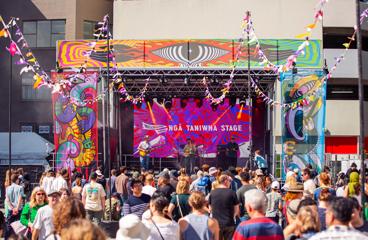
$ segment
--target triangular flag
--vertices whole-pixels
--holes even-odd
[[[8,51],[10,52],[11,56],[14,56],[17,52],[17,45],[12,41],[9,46]]]
[[[4,29],[3,28],[0,32],[0,37],[4,37],[7,38],[8,36],[7,31]]]
[[[26,57],[30,57],[33,56],[32,52],[27,52],[26,55]]]
[[[316,24],[315,23],[307,25],[307,29],[314,29],[316,26]]]
[[[34,78],[35,81],[33,86],[34,88],[35,89],[39,87],[40,87],[41,83],[42,83],[43,79],[40,75],[36,74],[35,74],[33,78]]]
[[[349,47],[350,49],[350,43],[344,43],[343,46],[348,49]]]
[[[32,67],[28,65],[28,66],[23,67],[20,71],[20,75],[21,75],[25,72],[27,72],[33,69],[32,68]]]
[[[308,33],[303,33],[296,36],[295,37],[299,39],[303,39],[310,36],[310,35],[309,31]]]

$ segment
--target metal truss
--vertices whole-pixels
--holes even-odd
[[[205,97],[206,86],[203,83],[203,77],[206,77],[210,92],[215,97],[222,95],[223,84],[230,78],[231,70],[227,69],[192,69],[146,69],[142,68],[140,69],[127,69],[119,70],[122,76],[122,79],[130,95],[138,95],[145,85],[147,78],[150,78],[147,91],[146,92],[146,97],[158,98],[173,97]],[[242,69],[238,68],[234,72],[233,82],[228,96],[233,97],[248,97],[248,73],[247,69]],[[250,75],[258,84],[261,89],[272,89],[274,81],[277,79],[278,75],[273,72],[262,70],[264,69],[251,69]],[[101,69],[101,76],[106,77],[106,71]]]

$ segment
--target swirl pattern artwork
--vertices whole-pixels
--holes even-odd
[[[68,80],[69,83],[63,88],[64,94],[54,93],[52,97],[53,101],[53,113],[55,125],[54,139],[56,155],[56,168],[68,168],[69,170],[86,168],[97,165],[98,147],[98,139],[97,122],[98,110],[97,101],[91,101],[97,97],[97,81],[98,77],[97,73],[78,74],[72,73],[63,73],[59,74],[54,72],[52,75],[53,82],[58,82]],[[69,95],[74,99],[85,102],[85,105],[79,106],[70,102]]]
[[[323,76],[323,71],[319,70],[303,70],[294,75],[290,72],[285,73],[285,77],[282,81],[282,103],[288,103],[296,101],[311,92],[317,92],[317,94],[311,97],[309,104],[302,106],[298,106],[284,109],[282,115],[282,143],[283,177],[285,177],[288,168],[297,169],[302,170],[307,164],[311,164],[314,169],[320,171],[324,163],[324,156],[325,144],[324,139],[326,91],[326,82],[322,80]]]

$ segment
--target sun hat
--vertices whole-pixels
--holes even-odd
[[[130,214],[123,217],[119,220],[119,228],[116,234],[116,239],[119,240],[144,240],[148,238],[150,234],[150,229],[148,228],[143,224],[138,216],[134,214]]]
[[[297,184],[290,185],[287,190],[287,192],[302,193],[304,192],[304,187],[302,183],[295,183]]]

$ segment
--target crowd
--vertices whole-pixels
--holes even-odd
[[[361,203],[362,196],[366,195],[368,191],[361,192],[360,180],[361,176],[354,163],[347,172],[338,174],[336,181],[332,181],[328,166],[319,174],[309,165],[304,170],[289,169],[286,175],[286,182],[282,184],[272,177],[265,168],[252,171],[246,168],[230,167],[226,171],[205,165],[200,168],[194,169],[192,174],[187,174],[185,169],[175,170],[165,169],[156,175],[153,171],[130,171],[125,167],[111,171],[111,179],[106,179],[102,173],[102,169],[94,169],[87,178],[79,172],[60,169],[56,174],[51,170],[44,173],[38,186],[30,189],[21,169],[9,171],[5,180],[5,217],[0,222],[5,227],[3,232],[5,239],[84,239],[88,240],[109,238],[101,227],[101,221],[108,220],[119,221],[119,228],[115,237],[122,240],[134,239],[171,240],[177,239],[190,240],[230,239],[239,240],[248,240],[309,239],[313,240],[332,239],[368,239],[368,225],[365,219],[365,208]]]

